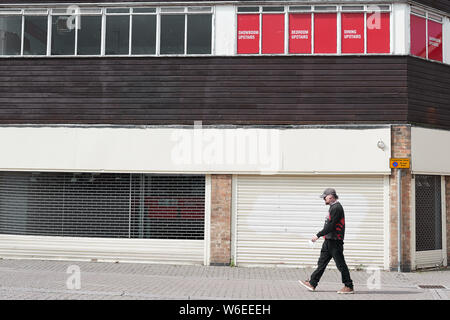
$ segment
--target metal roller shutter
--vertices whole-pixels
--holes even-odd
[[[328,208],[318,196],[327,187],[335,187],[344,208],[346,217],[345,254],[347,262],[350,267],[374,266],[383,267],[385,254],[384,219],[385,207],[384,196],[385,192],[384,177],[373,177],[323,176],[319,177],[267,176],[237,176],[236,187],[235,252],[236,265],[272,265],[315,266],[319,256],[322,238],[313,249],[308,246],[308,240],[323,227]],[[330,266],[335,266],[333,261]]]
[[[205,176],[176,175],[64,173],[1,172],[0,180],[0,257],[12,257],[89,259],[107,261],[135,261],[204,263],[205,189]]]

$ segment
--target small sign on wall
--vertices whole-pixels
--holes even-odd
[[[410,167],[410,159],[408,158],[390,158],[390,168],[395,169],[409,169]]]

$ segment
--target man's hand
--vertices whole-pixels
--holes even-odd
[[[312,242],[316,242],[318,239],[319,238],[315,235],[314,235],[311,240]]]

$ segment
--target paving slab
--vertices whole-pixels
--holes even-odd
[[[0,260],[0,299],[5,300],[396,300],[448,300],[450,296],[450,273],[449,269],[405,273],[401,273],[376,270],[351,270],[351,276],[354,282],[355,294],[349,295],[339,295],[335,292],[342,287],[338,270],[334,269],[327,269],[316,291],[310,292],[300,285],[297,281],[308,279],[313,270],[309,268],[270,268],[254,267],[250,268],[214,266],[145,264],[108,263],[67,261],[33,260],[5,260]],[[434,289],[422,289],[418,285],[435,285],[443,287]]]

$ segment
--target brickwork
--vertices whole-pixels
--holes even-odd
[[[232,175],[211,175],[211,218],[210,222],[211,226],[210,231],[210,265],[229,265],[231,262],[231,220],[232,186]]]
[[[402,219],[401,223],[402,227],[401,235],[402,255],[402,271],[409,271],[411,268],[411,213],[411,180],[412,178],[410,169],[403,169],[402,182]],[[397,179],[398,169],[392,169],[392,174],[390,177],[390,269],[398,269],[398,246],[397,242],[398,236],[398,217],[397,206],[398,202],[397,187]],[[407,125],[392,126],[391,138],[392,148],[391,156],[395,158],[411,158],[411,127]]]

